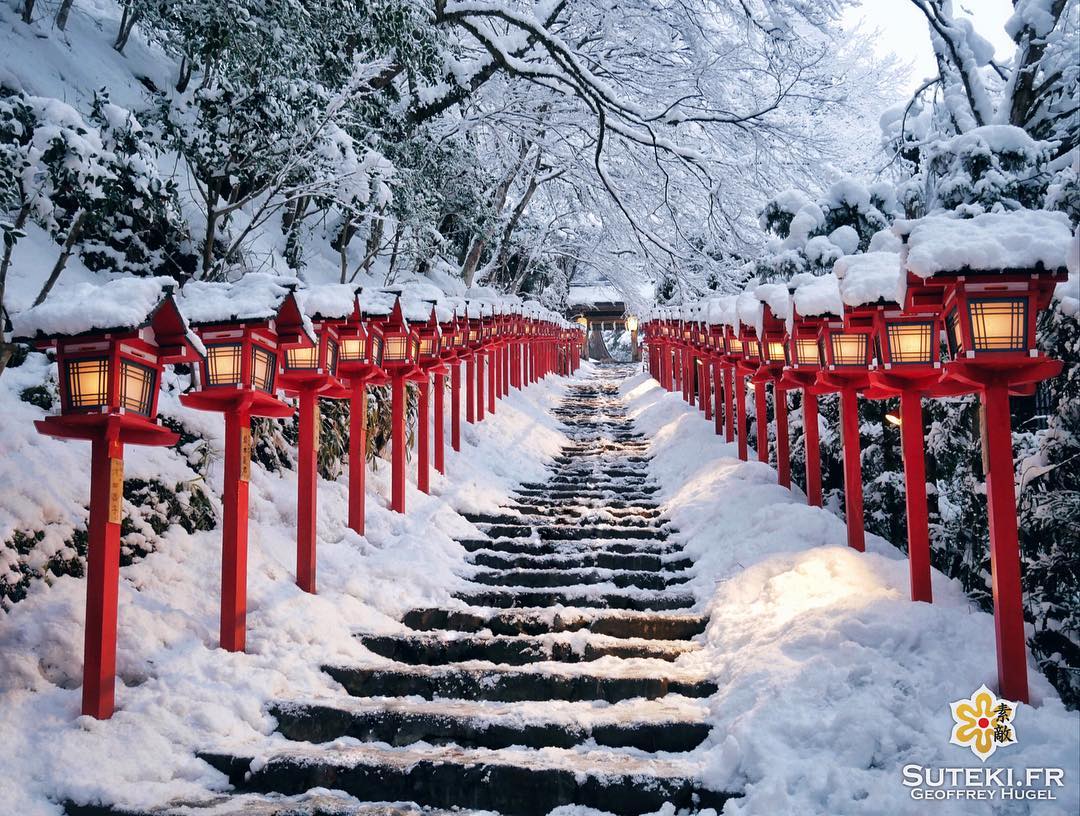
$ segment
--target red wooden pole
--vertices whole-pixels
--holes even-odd
[[[475,422],[476,362],[477,356],[475,353],[469,355],[466,360],[466,381],[465,385],[466,397],[466,421],[471,424]],[[460,440],[454,449],[460,451]]]
[[[461,402],[460,398],[461,388],[461,377],[460,364],[456,361],[451,364],[451,447],[456,451],[460,451],[461,447],[460,437],[461,419]]]
[[[822,495],[820,454],[817,397],[807,389],[803,389],[803,414],[805,453],[805,473],[807,489],[807,505],[821,507],[823,502]]]
[[[904,465],[911,596],[913,601],[932,602],[931,573],[923,425],[921,397],[916,391],[901,391],[901,436]]]
[[[767,412],[767,393],[765,381],[754,382],[754,392],[757,434],[757,455],[758,461],[768,464],[769,460],[769,442]]]
[[[841,419],[845,491],[845,509],[848,545],[852,548],[861,552],[865,550],[863,495],[861,472],[861,454],[859,432],[858,399],[857,389],[845,387],[841,392]]]
[[[745,389],[745,378],[740,373],[736,372],[733,396],[736,404],[736,413],[738,448],[738,457],[743,461],[747,461],[748,457],[747,428],[748,424]]]
[[[711,421],[713,413],[712,388],[711,363],[708,358],[703,358],[700,375],[700,386],[704,412],[706,421]]]
[[[316,392],[309,387],[299,391],[298,471],[296,583],[302,590],[314,594],[316,590],[316,528],[317,506],[317,466],[316,447],[317,399]]]
[[[429,458],[430,454],[429,415],[430,391],[430,378],[426,372],[419,381],[417,418],[417,444],[418,448],[417,463],[417,485],[419,490],[425,493],[430,493]]]
[[[349,493],[348,526],[359,535],[365,535],[366,474],[367,424],[367,391],[364,385],[352,384],[350,398],[349,479]]]
[[[724,409],[722,401],[724,392],[723,383],[723,367],[719,361],[714,361],[712,365],[714,397],[714,408],[715,434],[718,435],[722,434],[725,414],[730,412],[730,408]]]
[[[246,579],[248,532],[248,495],[251,451],[250,414],[246,408],[234,408],[225,412],[225,446],[223,512],[221,615],[220,624],[220,644],[223,649],[234,652],[244,652],[246,636]]]
[[[723,367],[723,387],[725,410],[724,408],[725,420],[725,442],[730,443],[735,440],[734,419],[732,394],[733,396],[733,384],[734,374],[732,366],[728,365]]]
[[[509,386],[511,365],[510,356],[510,345],[508,341],[501,348],[501,359],[502,363],[501,372],[501,396],[505,397],[509,395]]]
[[[983,427],[988,465],[987,486],[993,597],[1000,695],[1009,700],[1028,702],[1029,696],[1017,519],[1010,409],[1007,385],[993,384],[985,387],[981,395],[985,416]]]
[[[444,407],[445,385],[445,375],[440,373],[435,375],[434,380],[434,469],[441,474],[445,474]]]
[[[485,418],[485,398],[484,394],[485,384],[485,354],[477,352],[476,356],[477,365],[476,380],[476,418],[478,422]]]
[[[789,489],[791,485],[790,464],[790,452],[787,399],[787,391],[774,382],[774,411],[776,428],[778,484]]]
[[[84,633],[84,656],[82,702],[82,713],[100,719],[108,719],[114,712],[120,540],[123,480],[123,446],[116,436],[117,431],[107,426],[92,439],[90,515],[88,530],[86,617]]]
[[[392,379],[392,394],[391,417],[392,421],[391,452],[392,479],[391,510],[400,513],[405,513],[405,442],[406,438],[405,423],[405,404],[406,400],[404,376],[395,373]]]
[[[499,360],[499,351],[496,347],[488,354],[488,413],[495,414],[496,410],[496,399],[500,386],[498,380],[498,374],[501,368]]]

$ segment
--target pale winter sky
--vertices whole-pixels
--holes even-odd
[[[848,11],[847,18],[851,25],[861,21],[868,30],[878,29],[881,35],[874,39],[880,54],[893,53],[912,65],[911,74],[906,90],[912,91],[925,79],[936,75],[936,66],[927,30],[926,17],[908,0],[864,0],[862,7]],[[995,59],[1005,61],[1013,53],[1013,44],[1004,30],[1004,24],[1012,12],[1012,0],[955,0],[954,7],[972,18],[977,32],[996,47]]]

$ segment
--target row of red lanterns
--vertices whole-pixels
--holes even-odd
[[[103,299],[146,302],[145,317],[125,327],[75,325],[73,332],[49,327],[72,307],[58,298],[21,315],[15,332],[39,347],[56,351],[62,412],[35,423],[43,435],[92,441],[91,501],[88,534],[87,598],[82,713],[105,719],[114,711],[115,661],[124,444],[172,445],[179,437],[158,422],[158,398],[164,365],[182,363],[194,366],[193,389],[179,398],[186,407],[224,413],[225,431],[220,645],[228,651],[244,651],[246,628],[248,493],[252,450],[251,417],[292,417],[295,408],[278,397],[279,391],[298,400],[297,585],[308,593],[316,590],[316,536],[318,399],[349,399],[349,527],[363,535],[365,513],[367,388],[391,385],[391,510],[405,513],[406,459],[406,382],[417,383],[417,488],[429,492],[431,453],[436,471],[445,473],[444,416],[445,377],[450,376],[452,449],[461,450],[461,363],[465,363],[465,421],[473,424],[496,410],[496,400],[552,374],[569,375],[577,369],[584,335],[575,327],[518,307],[493,307],[490,303],[464,302],[454,311],[430,301],[426,321],[409,321],[403,312],[401,292],[381,292],[384,305],[392,297],[392,307],[365,314],[358,288],[332,308],[319,308],[334,299],[309,297],[312,291],[270,283],[280,295],[270,310],[188,323],[186,305],[198,314],[199,298],[186,291],[181,305],[163,279],[119,281],[99,287]],[[92,302],[99,293],[81,290],[74,297]],[[157,287],[157,297],[145,298],[148,285]],[[434,419],[428,420],[433,395]]]
[[[847,544],[861,552],[865,547],[857,398],[899,397],[912,601],[932,602],[922,399],[979,393],[985,414],[982,424],[987,483],[994,608],[1000,693],[1009,700],[1029,700],[1009,402],[1010,394],[1030,394],[1036,382],[1058,374],[1062,364],[1045,356],[1036,347],[1036,317],[1049,304],[1055,285],[1065,279],[1065,270],[1038,268],[1030,271],[942,274],[923,279],[908,272],[903,303],[883,299],[857,306],[843,305],[838,296],[826,298],[840,307],[815,315],[799,314],[800,285],[837,287],[837,278],[800,276],[786,293],[790,300],[765,287],[737,297],[762,297],[760,323],[749,324],[739,319],[737,303],[725,302],[728,320],[710,320],[701,306],[692,313],[660,313],[642,324],[651,374],[668,390],[680,389],[687,402],[697,401],[729,443],[737,439],[739,458],[747,459],[747,419],[742,384],[748,378],[755,390],[759,460],[768,462],[767,384],[773,389],[778,481],[790,488],[790,461],[785,392],[801,388],[808,504],[822,506],[817,400],[820,394],[840,393]],[[768,301],[788,304],[788,314],[776,314]]]

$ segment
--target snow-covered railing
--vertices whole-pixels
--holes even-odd
[[[327,398],[350,400],[349,526],[364,534],[367,387],[391,385],[391,509],[405,513],[406,382],[417,384],[417,487],[427,493],[433,445],[435,469],[444,471],[443,404],[445,375],[451,375],[451,446],[460,450],[461,362],[466,367],[467,422],[481,421],[512,388],[521,389],[551,374],[568,375],[577,369],[585,337],[579,327],[535,303],[481,289],[451,298],[433,285],[418,282],[372,291],[345,285],[303,286],[299,280],[251,272],[234,283],[191,282],[177,291],[170,278],[122,278],[103,285],[79,285],[60,292],[15,317],[14,336],[57,352],[61,413],[36,423],[43,434],[92,441],[92,479],[88,543],[83,712],[99,718],[111,717],[114,703],[118,573],[122,514],[124,444],[173,445],[179,438],[157,420],[157,397],[164,367],[177,361],[192,364],[192,388],[179,399],[190,408],[221,412],[226,423],[220,643],[228,651],[245,649],[248,494],[252,452],[251,417],[291,417],[296,409],[280,396],[296,397],[299,407],[296,583],[308,593],[316,590],[318,400]],[[433,378],[435,387],[433,435],[429,409]]]
[[[668,390],[679,390],[686,401],[699,404],[710,420],[715,407],[715,433],[738,439],[738,456],[748,457],[745,379],[754,383],[759,459],[768,462],[767,384],[772,384],[780,483],[790,487],[786,390],[801,388],[808,503],[821,505],[820,453],[818,449],[817,395],[840,394],[845,506],[849,546],[864,550],[862,483],[858,398],[900,397],[912,601],[932,601],[922,399],[977,393],[985,410],[984,435],[1000,690],[1006,698],[1027,701],[1028,689],[1009,402],[1009,396],[1058,373],[1062,364],[1041,354],[1036,343],[1036,320],[1077,263],[1077,243],[1066,215],[1045,210],[985,214],[967,219],[938,215],[897,223],[893,230],[900,251],[877,251],[840,257],[828,275],[797,274],[784,285],[752,283],[741,293],[653,311],[642,323],[651,374]]]

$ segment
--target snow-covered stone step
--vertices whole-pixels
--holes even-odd
[[[398,748],[373,744],[333,744],[317,746],[299,744],[267,755],[254,751],[245,757],[226,753],[204,753],[199,756],[222,772],[238,790],[298,794],[318,787],[339,790],[358,797],[377,791],[381,797],[438,807],[482,808],[513,816],[542,816],[558,806],[579,805],[627,816],[657,811],[668,802],[678,808],[721,808],[735,794],[712,790],[697,779],[701,771],[698,764],[682,760],[642,758],[599,750],[586,753],[563,749],[466,749],[455,746],[417,746]]]
[[[699,646],[692,641],[670,641],[615,638],[587,633],[537,636],[479,636],[444,633],[440,635],[361,635],[360,639],[364,646],[378,655],[409,665],[441,665],[469,661],[485,661],[493,664],[517,666],[545,662],[577,663],[594,661],[607,657],[626,659],[636,658],[672,661]]]
[[[556,553],[548,555],[510,554],[484,549],[472,552],[468,561],[478,566],[506,570],[528,569],[541,570],[565,569],[569,570],[597,568],[611,570],[623,570],[639,572],[679,572],[692,567],[694,562],[689,558],[667,557],[643,553],[620,553],[604,551],[584,552],[578,549],[566,554],[561,548]]]
[[[517,668],[506,668],[492,665],[479,667],[405,666],[388,668],[324,666],[323,670],[343,686],[348,693],[357,697],[402,697],[414,695],[427,699],[446,698],[511,702],[522,701],[564,700],[569,701],[602,700],[611,703],[634,698],[656,699],[672,693],[697,698],[711,696],[719,689],[714,681],[680,672],[666,663],[659,672],[650,661],[629,661],[618,673],[598,672],[588,664],[539,664]]]
[[[67,816],[462,816],[460,811],[423,807],[409,803],[390,803],[366,802],[339,791],[313,790],[293,797],[275,793],[209,794],[200,798],[186,798],[181,801],[147,809],[135,809],[104,805],[81,805],[70,802],[61,803]]]
[[[704,632],[708,622],[708,617],[689,614],[565,609],[557,610],[548,608],[504,610],[455,609],[434,608],[413,610],[405,614],[402,622],[410,628],[419,631],[446,630],[468,632],[488,631],[497,635],[538,635],[547,633],[587,631],[614,637],[671,640],[688,639]]]
[[[529,538],[535,533],[541,539],[548,540],[623,539],[635,538],[646,539],[661,539],[676,531],[660,518],[643,524],[613,524],[580,522],[572,524],[561,524],[551,523],[539,525],[513,524],[494,524],[476,523],[477,527],[491,538]]]
[[[565,525],[588,523],[614,524],[643,527],[656,526],[663,523],[659,511],[651,511],[651,514],[627,514],[617,515],[613,513],[581,510],[572,508],[554,509],[548,513],[538,512],[534,507],[525,512],[519,512],[504,507],[505,513],[486,513],[462,514],[466,519],[475,525],[521,525],[534,526],[546,524]]]
[[[650,506],[611,506],[595,507],[562,503],[546,503],[542,502],[528,503],[515,502],[505,505],[502,509],[509,514],[515,514],[524,518],[540,518],[568,516],[590,520],[599,520],[608,519],[614,522],[623,518],[636,519],[658,518],[663,515],[663,511],[654,505]]]
[[[540,703],[506,703],[464,700],[434,700],[338,697],[327,699],[297,700],[275,703],[269,711],[278,721],[277,731],[291,740],[321,743],[347,737],[364,742],[382,742],[399,748],[419,742],[435,745],[453,744],[468,748],[503,748],[513,746],[536,748],[570,748],[590,740],[603,747],[634,748],[645,751],[683,752],[692,750],[708,737],[707,710],[699,701],[671,694],[660,700],[630,700],[610,705],[605,703],[548,701]]]
[[[456,593],[452,596],[472,606],[505,608],[518,607],[549,607],[553,606],[590,607],[644,611],[662,611],[691,608],[695,601],[693,595],[662,591],[619,589],[609,584],[601,584],[590,588],[592,592],[572,591],[556,591],[509,587],[501,590],[467,591]]]
[[[607,489],[591,489],[583,487],[579,489],[565,489],[561,487],[552,487],[533,483],[536,486],[520,486],[514,491],[517,497],[535,497],[550,500],[561,499],[579,501],[584,499],[605,500],[613,499],[625,502],[634,501],[646,501],[651,500],[655,492],[640,489],[621,491],[613,488]]]
[[[468,577],[469,582],[490,586],[513,586],[537,588],[570,587],[608,583],[620,588],[635,588],[653,590],[662,590],[688,581],[691,576],[672,573],[599,569],[571,569],[561,567],[552,569],[479,570]]]
[[[523,538],[497,538],[493,539],[461,539],[456,542],[468,551],[489,550],[507,553],[516,553],[542,555],[606,552],[637,554],[667,555],[681,553],[683,549],[682,545],[673,542],[648,539],[620,540],[605,539],[595,540],[575,540],[545,541]]]

